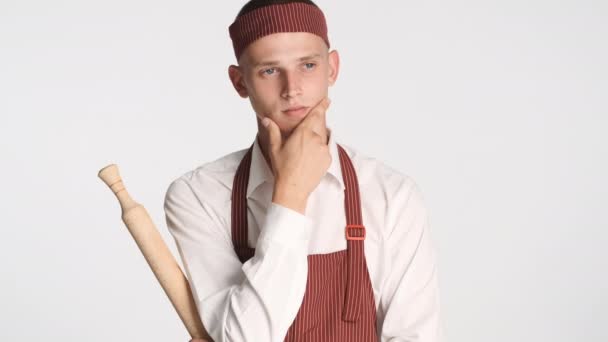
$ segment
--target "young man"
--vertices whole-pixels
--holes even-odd
[[[229,29],[239,66],[231,65],[228,70],[234,88],[242,98],[249,98],[257,118],[258,132],[250,147],[229,154],[186,173],[172,182],[166,193],[165,210],[168,227],[176,242],[203,324],[214,341],[399,341],[436,342],[441,340],[440,310],[437,268],[434,249],[429,233],[429,221],[420,190],[412,179],[375,159],[361,154],[353,147],[337,143],[335,130],[326,125],[325,116],[329,106],[328,87],[335,84],[339,69],[339,56],[336,50],[330,51],[325,18],[321,10],[311,1],[252,0],[245,5]]]

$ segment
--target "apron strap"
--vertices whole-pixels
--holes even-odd
[[[342,316],[343,320],[351,322],[359,320],[364,291],[364,278],[366,274],[365,270],[366,266],[364,250],[365,228],[362,222],[361,206],[359,193],[358,180],[352,163],[345,150],[338,144],[341,168],[345,185],[345,210],[346,218],[345,237],[347,241],[347,281]]]
[[[247,198],[246,194],[250,171],[253,143],[240,163],[235,175],[233,182],[233,186],[231,199],[232,203],[231,208],[231,233],[233,245],[241,263],[244,263],[254,255],[255,249],[248,246],[248,231],[247,208]]]

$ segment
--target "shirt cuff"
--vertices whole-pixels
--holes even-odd
[[[264,225],[259,238],[263,242],[278,243],[286,245],[291,245],[302,246],[303,243],[306,243],[306,248],[312,232],[313,220],[297,211],[273,202],[271,202],[268,208]]]

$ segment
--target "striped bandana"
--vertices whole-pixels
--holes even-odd
[[[327,33],[327,26],[323,12],[318,7],[306,3],[296,2],[281,4],[274,4],[258,8],[239,17],[229,26],[229,31],[237,61],[246,47],[255,40],[270,34],[282,32],[307,32],[315,34],[323,38],[329,48],[330,45]]]

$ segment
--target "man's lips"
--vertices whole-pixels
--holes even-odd
[[[298,118],[302,117],[307,113],[308,107],[300,106],[295,106],[297,107],[292,107],[285,110],[282,112],[289,116]]]
[[[292,106],[294,107],[290,107],[287,109],[282,111],[285,112],[294,111],[304,108],[308,108],[304,106]]]

